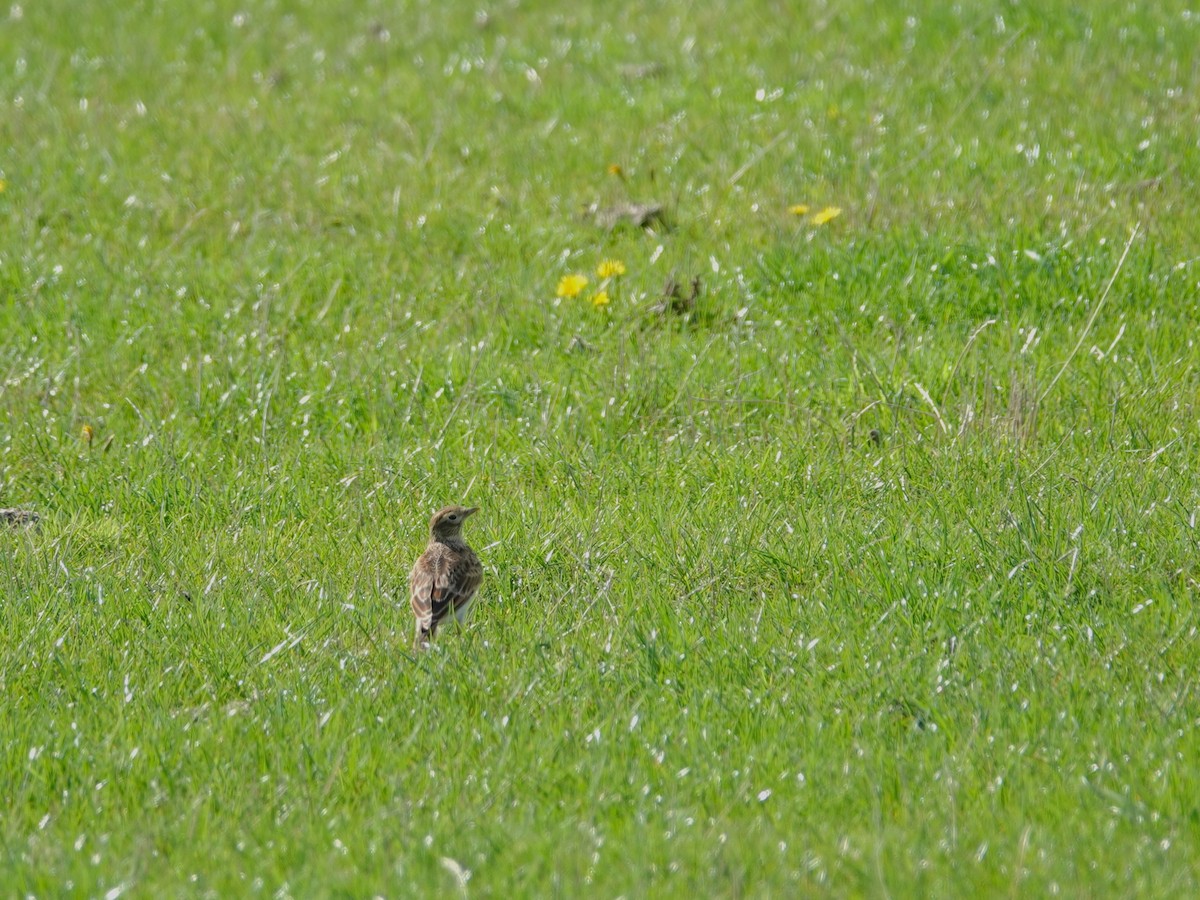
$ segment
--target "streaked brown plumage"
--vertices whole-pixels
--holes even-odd
[[[40,516],[35,512],[31,510],[14,508],[4,508],[0,510],[0,524],[10,525],[16,527],[36,527],[40,520]]]
[[[482,567],[478,558],[462,537],[462,526],[465,519],[478,511],[477,507],[448,506],[434,514],[430,523],[430,538],[426,549],[416,562],[410,576],[410,600],[416,619],[414,649],[422,649],[433,639],[440,624],[452,613],[460,623],[465,622],[482,578]]]

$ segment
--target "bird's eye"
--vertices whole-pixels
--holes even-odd
[[[449,521],[457,521],[458,519],[458,515],[456,514],[452,514],[448,516]]]

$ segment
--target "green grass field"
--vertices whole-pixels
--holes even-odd
[[[5,896],[804,896],[1186,896],[1200,891],[1200,652],[1196,609],[1200,496],[1200,234],[1197,230],[1200,13],[1181,3],[748,2],[558,3],[98,3],[23,0],[0,14],[0,504],[37,510],[41,528],[0,530],[0,785],[0,885]],[[435,508],[459,500],[483,507],[466,529],[487,570],[474,620],[415,657],[405,581]],[[662,203],[668,223],[604,229],[584,207]],[[578,297],[555,296],[569,274],[589,277]],[[595,271],[607,259],[627,269],[604,282]]]

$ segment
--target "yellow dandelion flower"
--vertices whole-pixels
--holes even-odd
[[[820,226],[825,224],[841,215],[843,209],[836,207],[830,206],[822,209],[811,217],[812,224]]]
[[[609,165],[607,168],[608,174],[620,177],[624,177],[624,169],[618,164],[614,163]]]
[[[796,204],[789,207],[788,211],[793,215],[800,216],[806,215],[810,209],[809,205],[805,204]]]
[[[588,284],[588,278],[580,274],[570,274],[562,277],[558,283],[556,292],[558,297],[566,298],[570,299],[578,296]]]
[[[602,261],[597,268],[596,273],[602,279],[612,278],[612,277],[624,275],[627,270],[625,264],[620,260],[611,259]]]
[[[90,446],[94,438],[94,430],[92,426],[88,424],[82,425],[81,434],[82,439]]]
[[[596,309],[602,309],[608,306],[610,302],[610,295],[605,291],[601,290],[593,295],[590,299],[591,302]]]

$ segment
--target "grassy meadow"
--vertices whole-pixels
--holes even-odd
[[[1180,3],[695,2],[148,2],[23,1],[0,8],[0,505],[38,511],[41,527],[0,529],[0,885],[5,896],[930,896],[1188,896],[1200,892],[1200,651],[1197,610],[1200,492],[1200,234],[1197,230],[1200,12]],[[405,580],[435,508],[454,501],[483,507],[465,531],[486,566],[474,619],[415,657]],[[629,203],[664,207],[648,228],[603,220]]]

